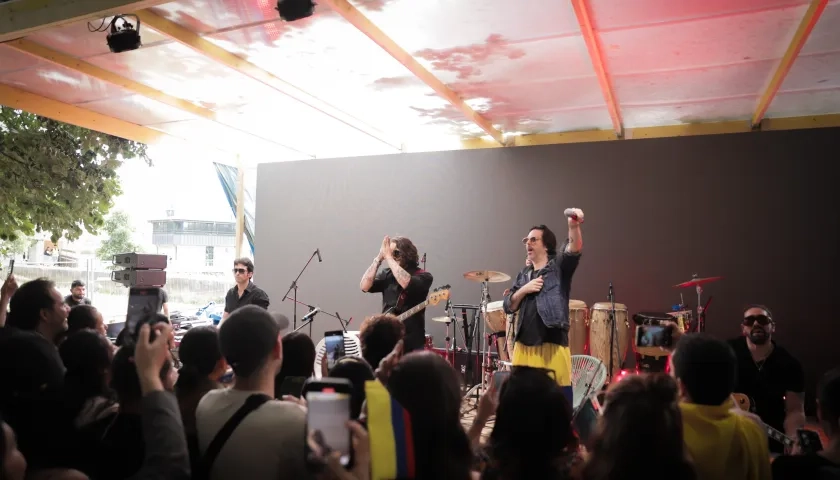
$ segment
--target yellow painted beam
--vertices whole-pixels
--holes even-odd
[[[402,142],[366,124],[360,120],[286,82],[254,64],[232,53],[203,38],[199,35],[149,10],[141,10],[134,12],[144,24],[177,42],[216,62],[243,74],[276,90],[377,140],[390,146],[398,151],[402,149]]]
[[[0,104],[12,108],[22,110],[58,121],[75,125],[122,138],[146,144],[154,144],[166,138],[177,138],[162,132],[87,110],[68,104],[30,93],[8,85],[0,84]]]
[[[0,43],[33,34],[39,31],[85,20],[89,20],[124,13],[129,13],[135,10],[149,8],[169,2],[172,0],[14,0],[0,3]]]
[[[420,80],[457,108],[471,121],[477,125],[500,145],[504,145],[505,141],[502,132],[495,128],[491,122],[473,109],[454,91],[446,85],[418,62],[417,60],[374,24],[355,7],[346,0],[321,0],[324,4],[328,5],[350,23],[367,36],[406,68]]]
[[[513,146],[526,146],[605,141],[661,138],[739,133],[759,131],[774,131],[819,128],[840,128],[840,114],[823,115],[774,118],[765,118],[757,128],[751,128],[748,121],[730,121],[634,128],[625,130],[625,136],[620,138],[611,130],[593,130],[523,135],[510,138],[506,144]],[[477,149],[498,147],[497,143],[482,139],[464,139],[462,143],[462,149]]]
[[[188,113],[211,121],[254,137],[259,140],[275,144],[283,148],[314,158],[314,155],[303,152],[270,139],[260,137],[247,130],[217,119],[217,114],[213,111],[195,104],[189,101],[166,94],[158,90],[76,58],[36,43],[26,39],[17,39],[4,44],[20,51],[49,62],[117,86],[134,93],[165,104]]]
[[[751,125],[755,126],[760,124],[766,112],[784,81],[802,48],[826,7],[828,0],[812,0],[793,37],[785,53],[775,71],[767,87],[761,97],[751,120]]]
[[[614,131],[619,138],[624,135],[622,118],[618,102],[606,68],[605,62],[601,53],[600,43],[598,40],[588,8],[586,0],[573,0],[573,7],[594,69],[612,121]]]

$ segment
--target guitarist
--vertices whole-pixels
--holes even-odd
[[[360,280],[360,288],[365,293],[382,293],[383,312],[397,315],[425,301],[429,293],[433,280],[433,275],[419,268],[419,257],[417,249],[410,239],[398,236],[393,238],[384,236],[379,252]],[[425,309],[405,319],[404,353],[422,349],[425,342]],[[388,264],[380,273],[379,269],[383,262]]]
[[[768,425],[795,439],[797,429],[805,428],[806,420],[803,401],[804,395],[804,372],[800,363],[785,349],[772,340],[775,324],[771,311],[766,306],[754,305],[745,310],[741,326],[742,336],[728,342],[736,354],[737,362],[737,383],[734,392],[743,394],[749,397],[755,413]],[[779,454],[784,453],[784,445],[774,440],[770,440],[770,452]]]

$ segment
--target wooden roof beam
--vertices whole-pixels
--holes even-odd
[[[756,128],[762,121],[768,109],[789,72],[802,48],[826,7],[828,0],[812,0],[793,37],[785,53],[775,71],[768,85],[761,96],[757,107],[751,119],[751,125]]]
[[[205,39],[198,34],[183,27],[149,10],[140,10],[134,12],[144,24],[175,41],[216,62],[262,83],[279,92],[345,124],[391,147],[397,151],[402,151],[402,142],[388,135],[352,116],[277,77],[271,73]]]
[[[594,69],[599,82],[602,93],[607,106],[614,130],[618,137],[623,137],[624,133],[623,123],[619,106],[606,67],[603,57],[601,53],[600,43],[595,32],[591,16],[589,12],[586,0],[573,0],[573,7]]]
[[[249,131],[221,121],[216,118],[216,112],[183,99],[174,97],[158,90],[89,63],[41,45],[26,39],[17,39],[4,44],[17,50],[46,61],[117,86],[131,92],[173,107],[180,110],[251,136],[259,140],[273,144],[304,156],[315,158],[313,154],[300,151],[289,146],[256,135]]]
[[[4,84],[0,84],[0,104],[15,109],[21,110],[62,122],[75,125],[92,130],[149,145],[153,145],[167,138],[178,138],[157,130],[135,124],[41,96]]]
[[[322,0],[322,3],[329,6],[346,20],[367,36],[404,66],[420,80],[457,108],[471,121],[477,125],[500,145],[505,145],[505,140],[502,132],[495,128],[492,123],[474,110],[455,92],[424,67],[412,56],[374,24],[355,7],[346,0]]]
[[[136,10],[149,8],[169,2],[172,0],[15,0],[0,3],[0,42],[4,42],[36,33],[42,30],[61,26],[80,21],[94,19],[132,12]]]

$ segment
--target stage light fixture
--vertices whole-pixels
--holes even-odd
[[[316,4],[310,0],[278,0],[276,8],[281,18],[287,22],[291,22],[312,16]]]
[[[135,15],[115,15],[109,24],[110,30],[106,38],[110,50],[114,53],[119,53],[139,49],[142,45],[140,34],[140,19]],[[124,17],[135,17],[137,28]]]

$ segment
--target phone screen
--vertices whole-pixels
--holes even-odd
[[[671,346],[671,336],[667,327],[659,325],[638,325],[636,331],[636,346],[641,347],[667,347]]]
[[[136,330],[138,323],[147,318],[150,314],[160,312],[163,302],[162,294],[160,288],[154,287],[143,288],[139,287],[131,287],[129,290],[129,296],[126,320],[126,326],[129,332],[133,335]]]
[[[327,361],[327,365],[328,371],[332,369],[337,361],[345,355],[343,332],[341,331],[325,332],[325,354]]]
[[[492,382],[493,382],[493,387],[496,393],[496,399],[499,395],[503,384],[506,382],[510,375],[510,371],[494,371]]]
[[[307,408],[307,432],[315,438],[314,442],[327,446],[334,451],[338,451],[341,455],[340,460],[342,465],[346,467],[350,465],[352,454],[351,434],[346,425],[350,418],[350,405],[351,395],[344,393],[321,391],[311,391],[306,394]]]
[[[819,434],[813,431],[804,429],[797,429],[797,435],[801,449],[806,454],[812,454],[823,450],[823,446]]]
[[[15,259],[11,259],[9,263],[9,269],[7,278],[11,276],[14,272]]]

